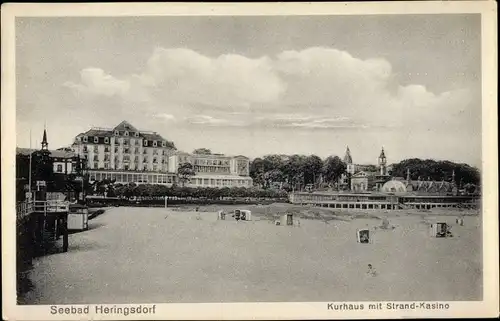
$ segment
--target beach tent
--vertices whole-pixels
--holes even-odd
[[[289,213],[285,213],[280,216],[280,225],[285,226],[293,226],[294,224],[294,219],[293,214]]]
[[[356,233],[357,242],[360,243],[364,244],[368,244],[372,243],[371,233],[369,229],[358,229]]]
[[[450,234],[449,231],[449,225],[448,227],[447,223],[439,222],[437,223],[432,223],[430,226],[430,233],[432,237],[443,238],[441,237],[446,237]]]
[[[241,220],[250,221],[251,221],[251,218],[252,214],[250,210],[240,210],[241,216]]]

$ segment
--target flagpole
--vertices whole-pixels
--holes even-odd
[[[29,167],[29,188],[30,198],[31,198],[32,178],[32,153],[31,136],[31,128],[30,130],[30,150]]]

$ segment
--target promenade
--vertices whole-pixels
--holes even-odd
[[[90,221],[88,231],[70,235],[69,252],[36,258],[31,276],[35,288],[22,300],[27,304],[62,304],[204,302],[294,301],[431,300],[480,300],[482,291],[481,225],[479,216],[466,216],[464,226],[453,226],[454,238],[438,239],[429,237],[426,222],[418,215],[391,215],[390,222],[396,229],[375,232],[373,244],[358,244],[355,238],[356,229],[381,225],[379,220],[365,218],[348,221],[332,220],[327,223],[317,220],[301,220],[300,227],[275,226],[265,219],[248,222],[218,221],[215,213],[174,212],[163,208],[119,208],[110,208],[103,214]],[[455,216],[429,218],[454,224]],[[372,264],[378,273],[375,277],[367,275],[367,264]]]

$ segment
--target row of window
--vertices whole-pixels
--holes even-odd
[[[141,158],[141,159],[137,156],[135,156],[134,161],[135,163],[142,162],[146,163],[150,162],[148,157]],[[167,159],[159,159],[155,157],[151,159],[153,163],[158,163],[166,164],[168,163]],[[124,155],[122,159],[122,161],[126,162],[130,162],[131,160],[130,156],[128,155]],[[104,162],[109,162],[112,158],[108,155],[104,155]],[[94,155],[93,159],[94,163],[95,161],[99,161],[99,159],[98,155]],[[114,162],[116,163],[120,161],[118,157],[114,157]]]
[[[230,168],[228,167],[223,167],[205,166],[196,166],[195,164],[194,169],[196,172],[207,173],[228,173],[230,172]]]
[[[229,166],[229,160],[215,160],[199,159],[195,159],[194,161],[194,165],[207,166]]]
[[[132,170],[155,171],[153,172],[160,171],[167,171],[166,167],[162,170],[162,166],[155,164],[150,168],[146,165],[134,164],[123,163],[123,167],[119,162],[114,164],[114,166],[110,166],[112,165],[108,162],[105,162],[101,167],[99,163],[100,162],[94,162],[89,164],[89,166],[92,166],[91,169],[106,169],[123,170],[127,171]]]
[[[174,183],[176,179],[175,175],[132,173],[118,173],[96,172],[90,172],[90,180],[100,180],[107,179],[116,180],[116,182],[123,183],[134,182],[139,183],[162,184],[170,184]],[[222,179],[200,178],[193,178],[190,183],[200,186],[251,186],[251,180],[235,179]]]
[[[96,144],[100,143],[99,142],[99,138],[98,136],[94,136],[93,138],[93,142]],[[157,147],[159,146],[158,141],[154,140],[152,141],[153,147]],[[104,143],[106,144],[110,143],[110,138],[108,137],[104,137]],[[88,143],[89,141],[88,136],[83,136],[83,141],[84,143]],[[165,147],[167,146],[166,141],[161,141],[161,147]],[[143,140],[143,146],[148,146],[148,140]],[[124,140],[123,143],[123,145],[128,145],[128,140]],[[135,140],[135,145],[139,146],[140,144],[139,140],[137,140],[136,142]],[[132,145],[134,144],[134,141],[131,141]]]
[[[193,178],[190,183],[200,186],[248,186],[252,185],[250,180],[232,179],[220,179],[200,178]]]
[[[131,182],[142,183],[151,183],[168,184],[172,184],[177,178],[173,175],[150,174],[134,173],[118,173],[96,172],[90,172],[90,179],[99,181],[105,179],[116,180],[117,183],[127,183]]]
[[[133,152],[131,153],[139,154],[141,150],[137,147],[133,149],[128,148],[124,148],[123,147],[122,152],[127,154]],[[165,150],[159,151],[157,149],[153,150],[153,155],[161,155],[168,156],[168,152]],[[108,146],[104,146],[104,152],[108,154],[111,150]],[[94,153],[98,153],[99,151],[98,146],[94,145],[93,149],[92,149]],[[87,152],[90,150],[88,146],[84,144],[83,148],[83,152]],[[148,149],[142,149],[142,154],[147,154]],[[119,148],[115,147],[113,152],[118,153],[119,152]]]

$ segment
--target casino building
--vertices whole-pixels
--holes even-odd
[[[177,150],[173,142],[166,139],[156,132],[139,130],[126,121],[123,121],[114,128],[93,128],[76,136],[71,148],[79,156],[87,160],[87,167],[91,180],[111,179],[118,183],[157,184],[171,185],[178,182],[178,167],[183,163],[191,163],[196,173],[185,186],[216,187],[249,187],[254,184],[249,176],[249,158],[242,156],[229,156],[218,154],[200,155],[181,152]]]
[[[350,185],[349,189],[341,192],[317,192],[313,193],[295,192],[289,195],[290,202],[294,204],[308,204],[316,206],[350,210],[393,210],[409,208],[424,209],[456,207],[475,208],[480,208],[480,195],[459,195],[454,171],[451,175],[451,181],[436,181],[422,179],[412,180],[408,169],[405,177],[391,177],[387,164],[387,159],[383,147],[378,159],[378,171],[373,171],[373,167],[353,164],[349,148],[347,148],[344,160],[347,166],[345,175],[340,178],[339,185]]]

